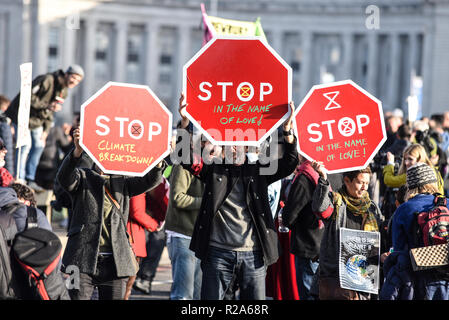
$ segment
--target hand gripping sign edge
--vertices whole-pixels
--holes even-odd
[[[170,147],[172,120],[172,113],[149,87],[145,85],[139,85],[126,83],[122,83],[109,81],[100,89],[81,105],[80,110],[80,145],[83,149],[101,170],[107,174],[113,174],[131,176],[141,177],[148,173],[152,169],[161,161],[170,154]],[[151,163],[143,172],[135,172],[119,170],[110,170],[104,167],[102,163],[97,158],[89,149],[84,142],[85,114],[85,108],[105,91],[112,86],[142,89],[146,90],[164,111],[167,115],[168,120],[166,125],[168,129],[167,140],[167,148],[161,155],[151,162]]]
[[[346,80],[340,81],[325,84],[315,85],[310,89],[295,111],[293,125],[297,138],[299,135],[298,126],[302,124],[297,122],[297,116],[314,92],[315,90],[349,84],[368,98],[375,102],[378,108],[379,120],[382,132],[382,137],[375,148],[367,158],[363,165],[357,166],[344,167],[342,168],[333,170],[325,168],[326,172],[331,174],[334,173],[339,173],[356,170],[360,170],[366,168],[383,145],[387,138],[385,128],[383,111],[382,106],[382,102],[350,79]],[[301,143],[299,137],[296,141],[298,151],[300,154],[310,161],[315,161],[312,157],[301,149]],[[336,101],[331,105],[332,99],[336,99],[336,96],[331,97],[325,97],[330,101],[327,106],[329,110],[341,107]],[[333,91],[328,93],[334,93]]]
[[[259,40],[273,56],[287,71],[287,81],[288,85],[287,92],[287,104],[291,101],[292,83],[292,69],[274,49],[260,36],[217,36],[212,39],[195,54],[183,67],[183,88],[184,98],[187,102],[187,86],[190,81],[187,77],[187,69],[210,47],[218,40]],[[196,119],[193,115],[188,112],[186,108],[186,116],[202,134],[204,134],[211,143],[215,145],[230,145],[253,146],[258,146],[265,140],[281,125],[287,120],[290,115],[290,107],[288,110],[270,129],[265,132],[265,134],[256,141],[227,141],[223,139],[219,141],[215,139],[202,127],[201,122]]]

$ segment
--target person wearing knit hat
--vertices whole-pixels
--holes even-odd
[[[410,190],[421,187],[427,184],[437,183],[437,178],[435,174],[435,170],[425,163],[416,163],[407,169],[406,176],[406,180],[407,188]]]
[[[28,143],[16,149],[16,159],[19,159],[18,155],[20,150],[20,163],[16,163],[15,173],[19,179],[27,182],[28,186],[40,193],[45,190],[35,182],[36,171],[43,151],[48,134],[54,122],[54,113],[60,111],[68,94],[68,90],[77,86],[82,80],[84,76],[84,70],[78,65],[72,65],[65,72],[61,69],[56,71],[40,75],[33,79],[31,86],[31,98],[29,120],[29,126],[31,138]],[[20,101],[20,91],[12,101],[4,114],[11,119],[12,126],[17,128],[18,124],[18,113]]]
[[[83,79],[84,75],[84,71],[82,67],[76,64],[69,66],[66,72],[66,73],[71,74],[75,74],[80,75]]]
[[[438,272],[434,270],[414,272],[411,266],[409,251],[413,248],[420,246],[416,239],[416,213],[430,211],[434,205],[435,194],[439,194],[439,189],[437,184],[438,180],[434,168],[423,162],[419,162],[407,168],[406,175],[406,182],[407,190],[405,198],[406,201],[397,208],[393,216],[392,227],[392,239],[393,251],[384,262],[384,274],[387,276],[378,298],[382,300],[386,299],[391,300],[402,298],[398,296],[403,288],[412,286],[414,294],[413,299],[420,300],[449,300],[449,291],[445,289],[449,286],[449,274]],[[400,281],[390,281],[390,277],[396,274],[401,274],[400,279],[414,279],[410,282],[401,286]]]

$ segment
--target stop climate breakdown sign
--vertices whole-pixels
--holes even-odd
[[[298,151],[309,160],[314,160],[323,162],[328,173],[335,173],[361,169],[367,166],[386,140],[386,136],[382,106],[380,101],[351,80],[347,80],[332,83],[313,86],[295,112],[295,127],[297,134]]]
[[[106,174],[116,174],[134,176],[143,176],[170,153],[171,126],[172,122],[172,114],[149,88],[145,86],[122,83],[109,82],[81,106],[80,123],[81,134],[80,139],[80,145]]]
[[[213,144],[228,145],[258,145],[262,142],[281,124],[286,120],[290,111],[287,103],[291,100],[291,68],[268,44],[259,37],[219,36],[210,41],[184,66],[183,75],[183,88],[187,105],[186,112],[189,119]]]

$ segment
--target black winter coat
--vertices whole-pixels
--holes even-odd
[[[260,170],[262,166],[259,162],[251,164],[247,162],[241,166],[243,181],[246,192],[246,200],[250,214],[253,220],[261,247],[263,252],[265,264],[270,265],[276,262],[279,256],[279,246],[277,234],[268,199],[268,185],[289,175],[293,172],[298,163],[298,155],[296,149],[296,141],[292,144],[284,143],[284,152],[282,157],[278,160],[276,172],[272,175],[260,175]],[[203,164],[199,166],[195,165],[183,164],[184,167],[203,181],[205,185],[200,211],[195,224],[190,246],[190,249],[195,252],[196,257],[202,260],[208,255],[209,244],[212,222],[215,215],[231,191],[236,179],[232,173],[233,170],[238,170],[236,166],[228,164],[213,164]]]
[[[291,229],[292,233],[290,247],[291,253],[299,257],[313,259],[319,257],[320,245],[324,232],[324,228],[320,226],[319,220],[312,210],[312,205],[313,195],[315,188],[315,184],[303,174],[299,175],[290,188],[289,193],[282,212],[282,220],[283,224]]]
[[[57,173],[57,180],[61,187],[70,195],[74,207],[68,232],[68,239],[63,258],[63,266],[76,265],[82,273],[95,274],[100,244],[100,238],[103,221],[103,207],[105,192],[105,178],[93,170],[79,167],[83,157],[75,158],[72,151],[67,155]],[[120,212],[115,207],[111,212],[111,243],[118,278],[136,275],[129,253],[129,244],[126,228],[129,212],[129,198],[141,194],[155,187],[160,183],[164,166],[161,168],[155,167],[142,177],[131,177],[116,175],[110,175],[110,192],[120,206]]]

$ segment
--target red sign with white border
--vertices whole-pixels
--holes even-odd
[[[115,174],[133,176],[143,176],[162,160],[170,153],[170,143],[172,123],[172,114],[157,97],[148,86],[112,82],[108,82],[105,86],[98,91],[81,106],[80,123],[80,145],[106,174]]]
[[[224,36],[217,36],[210,41],[184,66],[183,79],[183,86],[187,105],[186,112],[189,119],[213,144],[228,145],[258,145],[262,142],[288,118],[290,111],[288,104],[291,99],[291,80],[292,74],[290,66],[264,41],[260,37]]]
[[[297,133],[298,151],[307,159],[323,162],[328,173],[335,173],[362,169],[367,166],[386,140],[386,134],[384,122],[384,116],[381,101],[376,98],[351,80],[346,80],[332,83],[313,86],[295,112],[295,129]]]

